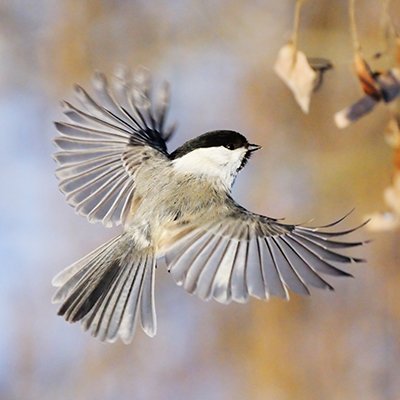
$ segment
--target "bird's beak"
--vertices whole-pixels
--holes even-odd
[[[262,146],[255,144],[249,144],[248,147],[248,151],[253,152],[258,150],[262,148]]]

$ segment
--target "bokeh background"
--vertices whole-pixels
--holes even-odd
[[[291,36],[294,0],[271,1],[253,0],[210,1],[206,0],[103,1],[1,0],[0,5],[0,107],[1,211],[0,240],[1,269],[0,288],[0,399],[233,399],[303,400],[318,399],[400,399],[400,232],[374,233],[364,231],[354,236],[375,239],[356,254],[367,258],[369,263],[349,267],[356,279],[336,279],[334,294],[315,290],[309,299],[293,295],[290,302],[275,300],[228,306],[203,302],[184,293],[164,270],[157,270],[156,297],[159,334],[152,340],[139,331],[132,345],[103,344],[56,316],[57,307],[49,303],[53,290],[49,282],[56,273],[117,233],[89,223],[74,213],[58,190],[54,172],[52,139],[56,132],[51,122],[61,117],[58,99],[70,98],[74,82],[89,86],[91,72],[96,69],[111,73],[115,65],[147,66],[158,79],[172,82],[172,106],[170,120],[180,123],[170,148],[210,129],[236,129],[263,146],[237,180],[233,195],[245,206],[257,212],[276,217],[286,216],[289,221],[302,222],[314,217],[316,225],[327,223],[356,208],[345,227],[361,222],[364,215],[384,208],[382,193],[392,177],[392,151],[382,138],[389,112],[382,106],[347,130],[339,131],[334,125],[333,114],[361,96],[352,68],[352,48],[348,25],[347,0],[307,0],[302,11],[299,46],[307,55],[331,58],[336,68],[328,72],[322,89],[314,95],[309,116],[303,115],[289,91],[272,70],[279,49]],[[366,56],[385,48],[380,23],[381,1],[356,1],[357,22]],[[390,9],[395,22],[400,24],[400,2],[393,0]]]

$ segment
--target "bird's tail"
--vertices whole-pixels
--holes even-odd
[[[142,329],[150,336],[154,336],[156,332],[156,318],[154,302],[154,280],[155,260],[151,249],[136,251],[123,233],[102,245],[58,274],[51,283],[58,289],[53,298],[53,303],[62,303],[58,313],[70,322],[81,321],[85,330],[90,330],[91,334],[103,340],[113,342],[120,337],[124,343],[128,343],[133,339],[135,324],[139,313]]]

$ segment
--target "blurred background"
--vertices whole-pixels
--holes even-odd
[[[157,270],[156,285],[158,335],[152,340],[139,331],[131,345],[101,343],[56,316],[57,306],[50,304],[52,276],[120,231],[89,224],[67,205],[57,187],[54,171],[52,139],[56,133],[52,121],[61,118],[59,99],[70,99],[75,81],[88,88],[91,74],[96,69],[111,73],[115,65],[148,66],[158,81],[169,80],[172,87],[172,106],[169,121],[178,121],[178,131],[172,141],[170,149],[210,129],[236,129],[263,147],[240,175],[233,192],[236,200],[253,211],[299,223],[315,217],[314,224],[323,225],[357,208],[343,228],[360,223],[366,214],[385,208],[382,192],[390,183],[393,171],[392,150],[382,138],[389,112],[382,106],[346,130],[337,130],[332,115],[362,95],[352,68],[352,47],[348,24],[347,1],[308,0],[302,9],[298,47],[309,56],[327,57],[336,67],[326,74],[323,87],[312,97],[310,115],[303,114],[284,83],[272,72],[278,50],[290,39],[295,1],[232,0],[219,2],[204,0],[69,1],[35,0],[0,1],[0,102],[1,214],[0,237],[1,270],[0,289],[0,399],[266,399],[270,400],[351,399],[400,399],[400,232],[372,233],[365,230],[353,238],[373,238],[373,242],[356,252],[369,262],[349,267],[356,279],[329,279],[336,289],[334,293],[315,290],[309,299],[293,294],[290,302],[273,299],[267,303],[254,300],[245,305],[205,303],[183,292],[165,271]],[[356,14],[361,41],[367,57],[386,48],[380,26],[381,1],[356,2]],[[400,24],[400,2],[394,0],[390,7],[395,23]]]

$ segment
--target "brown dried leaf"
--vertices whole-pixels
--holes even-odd
[[[317,72],[312,68],[308,62],[307,58],[303,52],[297,51],[293,44],[289,43],[280,49],[277,60],[274,66],[274,70],[279,77],[285,82],[292,92],[297,102],[305,114],[309,112],[310,99],[316,84],[318,76]]]
[[[373,72],[365,61],[361,56],[357,55],[355,63],[358,77],[366,95],[350,106],[336,113],[334,117],[337,128],[344,128],[348,126],[359,119],[363,116],[372,111],[376,104],[380,101],[389,103],[396,99],[400,94],[400,69],[394,68],[388,70],[382,73]]]
[[[354,60],[355,67],[357,76],[360,82],[362,88],[365,94],[370,96],[376,99],[376,100],[380,100],[381,96],[380,90],[378,85],[376,81],[376,77],[374,72],[371,69],[368,64],[360,54],[356,53]]]

